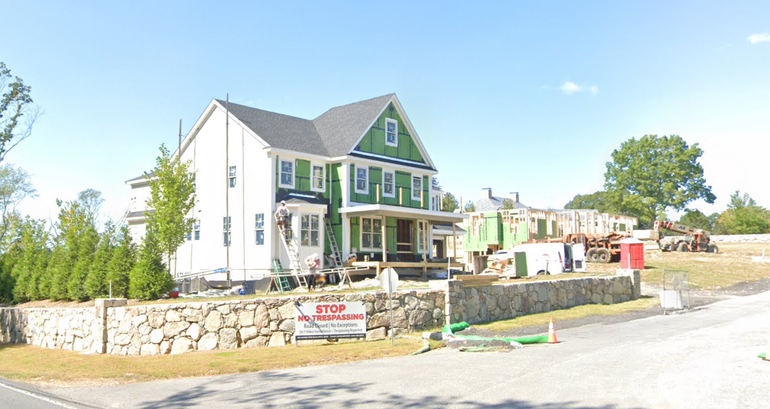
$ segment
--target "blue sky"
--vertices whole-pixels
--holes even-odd
[[[541,208],[560,208],[575,195],[602,190],[605,163],[624,140],[646,134],[680,134],[688,143],[701,145],[706,179],[719,199],[714,205],[692,204],[707,213],[724,210],[732,192],[741,189],[769,208],[770,129],[770,2],[648,1],[426,2],[287,1],[283,2],[58,2],[19,1],[4,4],[0,60],[32,87],[33,99],[44,111],[31,136],[5,158],[30,172],[40,197],[25,202],[21,210],[37,218],[56,219],[55,198],[70,200],[87,187],[103,191],[105,211],[116,220],[125,211],[130,195],[125,181],[152,168],[161,142],[175,148],[180,118],[185,135],[212,98],[220,98],[270,111],[311,119],[332,107],[395,92],[438,168],[441,185],[464,201],[480,198],[482,187],[491,187],[498,197],[518,190],[522,203]]]

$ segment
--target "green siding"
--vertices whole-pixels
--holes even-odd
[[[416,208],[429,209],[430,201],[429,190],[429,177],[423,175],[422,188],[422,196],[424,200],[421,207],[420,200],[412,199],[412,174],[400,171],[395,171],[395,197],[391,198],[382,195],[383,172],[382,168],[369,166],[368,171],[369,176],[368,181],[368,194],[357,193],[355,184],[356,172],[356,165],[350,165],[350,195],[351,201],[369,204],[377,204],[377,192],[379,188],[380,198],[379,204]],[[401,204],[399,204],[399,191],[402,198]]]
[[[398,113],[393,104],[390,104],[369,130],[355,149],[357,151],[383,155],[395,158],[410,160],[421,163],[426,163],[420,152],[418,146],[406,128],[403,120]],[[386,145],[385,140],[386,117],[398,121],[398,142],[397,147]]]

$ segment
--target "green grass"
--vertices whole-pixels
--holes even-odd
[[[47,349],[26,345],[0,345],[0,374],[5,378],[27,382],[51,382],[69,384],[88,382],[119,383],[138,382],[187,377],[191,377],[262,371],[307,366],[325,365],[387,357],[408,355],[422,347],[422,340],[408,338],[397,338],[393,347],[390,340],[295,346],[255,348],[230,351],[215,351],[199,352],[176,355],[142,356],[86,355],[70,351]]]
[[[655,297],[643,297],[639,299],[622,303],[608,305],[598,304],[593,304],[578,306],[566,309],[522,316],[511,319],[498,321],[482,324],[475,324],[474,328],[482,329],[495,332],[500,332],[515,329],[547,324],[551,318],[556,322],[560,321],[576,319],[591,316],[607,316],[623,314],[631,311],[647,309],[659,304],[659,300]]]

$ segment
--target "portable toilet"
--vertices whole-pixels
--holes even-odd
[[[621,268],[626,269],[636,269],[640,270],[644,269],[644,243],[638,239],[632,238],[628,238],[620,241],[621,253]]]

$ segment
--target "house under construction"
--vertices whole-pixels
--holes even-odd
[[[466,266],[472,266],[475,256],[492,254],[498,250],[509,249],[519,243],[576,233],[593,234],[603,234],[611,232],[631,232],[638,224],[638,219],[634,217],[604,213],[591,209],[569,210],[550,210],[534,209],[519,202],[519,193],[513,193],[507,198],[493,196],[491,188],[484,188],[483,198],[473,203],[476,209],[465,221],[466,234],[464,244]],[[504,206],[505,199],[510,199],[508,206]],[[513,207],[507,209],[502,207]]]

